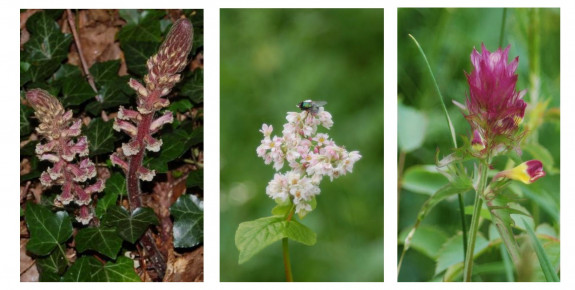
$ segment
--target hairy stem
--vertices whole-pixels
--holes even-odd
[[[481,209],[483,204],[483,197],[486,186],[487,178],[487,174],[488,164],[480,164],[480,178],[478,187],[476,193],[472,218],[470,227],[469,231],[467,251],[465,256],[464,273],[464,282],[471,282],[473,263],[474,249],[477,235],[480,216]]]

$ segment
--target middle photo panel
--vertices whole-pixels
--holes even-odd
[[[339,282],[383,281],[383,78],[383,9],[221,9],[220,14],[220,266],[220,280],[233,282],[298,281]]]

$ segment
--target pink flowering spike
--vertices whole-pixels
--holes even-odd
[[[512,169],[503,171],[496,174],[493,179],[495,180],[503,177],[511,179],[520,181],[526,184],[530,184],[537,180],[545,175],[541,161],[537,160],[532,160],[525,162]]]
[[[135,155],[141,150],[140,143],[139,144],[138,140],[134,140],[127,143],[123,143],[122,145],[122,149],[125,156],[130,156]]]
[[[90,159],[86,158],[80,162],[80,168],[85,171],[85,173],[88,179],[90,179],[96,176],[96,169],[95,165]]]
[[[55,150],[54,149],[58,144],[58,142],[54,140],[52,141],[50,141],[44,144],[39,143],[37,144],[35,149],[35,153],[39,155],[43,154],[47,152],[51,152]]]
[[[170,102],[168,99],[163,99],[161,98],[159,99],[153,103],[153,107],[156,111],[169,106]],[[166,90],[165,88],[164,90]]]
[[[45,171],[41,174],[40,179],[40,181],[42,185],[46,187],[50,187],[52,184],[52,180],[49,173],[46,171]]]
[[[137,129],[133,124],[128,121],[123,120],[118,118],[117,117],[114,121],[113,125],[113,129],[119,132],[122,131],[129,135],[131,137],[135,137],[137,134]]]
[[[67,129],[63,131],[66,136],[73,137],[79,136],[81,133],[82,121],[79,119],[73,121],[72,125]]]
[[[56,162],[53,167],[49,168],[45,171],[51,176],[49,177],[53,180],[55,180],[62,176],[63,174],[64,167],[66,166],[66,162],[63,160],[59,160],[61,161]]]
[[[128,170],[128,164],[126,161],[119,157],[120,156],[116,153],[114,153],[110,155],[110,161],[111,161],[113,165],[119,166],[126,171]]]
[[[155,132],[159,130],[162,126],[168,123],[172,123],[173,121],[173,113],[170,111],[166,111],[162,116],[158,118],[153,121],[150,127],[150,131]]]
[[[61,159],[55,154],[42,154],[38,156],[39,160],[45,161],[43,160],[46,160],[55,163],[59,161]]]
[[[141,120],[141,115],[139,112],[132,110],[126,109],[122,106],[120,106],[117,116],[118,119],[124,120],[128,120],[136,122],[140,120]]]
[[[75,197],[76,195],[75,203],[79,205],[88,205],[91,201],[91,195],[87,192],[81,186],[75,185],[74,187]]]
[[[481,55],[475,48],[471,55],[471,59],[474,69],[470,74],[466,74],[470,89],[466,104],[468,111],[466,117],[473,129],[479,129],[485,133],[483,137],[486,141],[488,145],[492,142],[499,136],[503,136],[510,138],[516,132],[525,112],[526,104],[522,99],[524,92],[517,92],[516,85],[518,77],[515,73],[519,61],[518,57],[509,63],[507,62],[510,45],[504,50],[499,49],[493,53],[488,51],[483,44]]]
[[[159,140],[154,138],[149,135],[147,135],[146,137],[145,135],[144,141],[146,145],[146,149],[150,151],[157,152],[159,151],[162,145],[162,140]]]
[[[81,136],[73,146],[71,142],[69,145],[70,145],[69,149],[70,151],[73,155],[77,154],[82,157],[86,156],[89,154],[88,141],[86,136]]]
[[[137,92],[140,97],[148,98],[149,92],[146,88],[146,87],[136,80],[131,78],[128,83],[131,88]]]
[[[103,180],[99,179],[95,182],[95,183],[89,186],[84,189],[86,193],[90,194],[98,192],[102,192],[103,189],[105,189],[105,184]]]
[[[88,225],[89,223],[93,218],[93,213],[90,207],[85,205],[84,205],[80,207],[78,215],[76,216],[76,220],[82,224],[84,225]]]
[[[137,174],[138,174],[138,178],[144,181],[151,181],[155,175],[155,170],[150,170],[142,166],[142,167],[139,168]]]
[[[62,186],[62,192],[61,194],[57,196],[57,200],[59,200],[62,204],[67,205],[74,199],[74,197],[72,193],[72,188],[73,184],[71,183],[67,183]]]

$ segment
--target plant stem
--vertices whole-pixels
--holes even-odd
[[[465,256],[464,273],[464,282],[471,282],[473,263],[474,249],[477,235],[480,216],[481,210],[483,203],[483,196],[486,185],[487,179],[487,175],[488,163],[484,164],[480,164],[480,178],[478,187],[476,193],[472,218],[470,227],[469,232],[467,251]]]
[[[289,255],[288,238],[283,238],[282,241],[283,256],[284,260],[284,265],[286,277],[286,282],[293,282],[293,278],[290,261]]]
[[[84,57],[81,44],[76,28],[75,22],[75,18],[73,14],[70,9],[67,9],[68,22],[70,26],[70,30],[72,31],[73,36],[80,60],[81,64],[82,70],[87,79],[89,84],[95,93],[98,93],[94,80],[92,76],[89,71],[88,66]]]

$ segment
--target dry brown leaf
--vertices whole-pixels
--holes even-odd
[[[191,252],[187,252],[183,254],[179,254],[173,251],[171,253],[168,258],[166,274],[163,281],[166,282],[202,282],[204,277],[203,266],[203,245]]]

